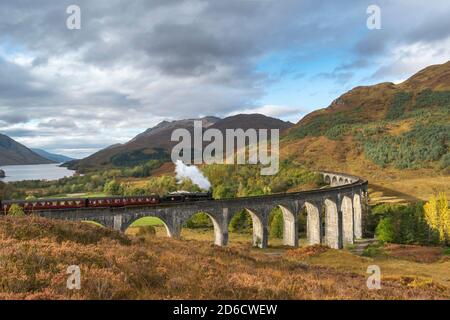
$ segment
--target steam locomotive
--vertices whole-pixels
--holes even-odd
[[[7,214],[12,205],[15,204],[19,205],[25,212],[44,210],[78,209],[81,208],[112,208],[134,206],[143,206],[158,205],[172,203],[178,203],[200,201],[213,200],[211,192],[196,192],[176,191],[163,196],[154,195],[144,196],[110,197],[86,198],[70,198],[50,199],[10,201],[0,201],[0,205],[3,214]]]

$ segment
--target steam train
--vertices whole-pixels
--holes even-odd
[[[10,201],[0,201],[0,205],[3,214],[7,214],[12,205],[15,204],[19,205],[25,212],[29,212],[43,210],[56,210],[69,209],[92,208],[112,208],[134,206],[143,206],[167,204],[211,200],[213,199],[211,192],[196,192],[176,191],[163,196],[154,195],[144,196],[110,197],[86,198],[71,198],[49,199]]]

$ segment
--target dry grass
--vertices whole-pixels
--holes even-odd
[[[437,247],[430,247],[415,245],[388,244],[384,247],[384,251],[389,257],[423,263],[433,263],[438,261],[442,259],[443,248]]]
[[[450,176],[435,176],[431,175],[427,177],[413,177],[408,178],[406,177],[399,179],[380,180],[371,186],[374,191],[381,192],[381,197],[392,197],[407,200],[405,201],[424,200],[428,200],[430,196],[441,192],[445,192],[450,195]],[[373,198],[377,198],[375,194]]]
[[[232,247],[219,248],[206,241],[190,240],[176,240],[155,236],[128,239],[118,233],[87,224],[51,221],[39,218],[19,218],[1,217],[0,222],[0,272],[0,298],[7,299],[174,299],[287,299],[442,299],[450,297],[450,289],[435,282],[412,286],[415,280],[400,278],[384,279],[382,290],[368,290],[366,286],[366,276],[352,264],[352,268],[329,267],[355,258],[361,268],[371,261],[342,251],[324,250],[303,256],[290,255],[278,256],[267,255],[265,250],[252,249],[248,244],[235,243]],[[66,267],[76,264],[81,267],[81,291],[66,290]],[[338,263],[332,261],[326,266],[316,265],[315,259],[322,261],[331,253],[340,258]],[[27,232],[29,226],[33,232]]]
[[[396,136],[400,135],[409,131],[413,128],[414,122],[414,121],[410,119],[406,119],[408,120],[394,122],[392,123],[388,123],[386,128],[389,134],[395,136]]]
[[[382,285],[387,280],[399,281],[402,283],[409,282],[404,279],[412,279],[414,284],[426,283],[427,286],[435,286],[436,293],[447,292],[450,288],[450,258],[443,256],[435,257],[435,251],[441,248],[430,248],[422,247],[419,251],[416,246],[403,246],[403,251],[400,246],[388,245],[380,256],[372,257],[367,257],[357,256],[347,251],[329,249],[329,250],[321,254],[312,256],[305,259],[308,263],[317,266],[325,266],[333,268],[335,270],[344,270],[362,275],[366,275],[368,265],[379,265],[382,275]],[[434,256],[435,259],[427,259],[433,263],[417,262],[424,253],[429,257]],[[407,285],[411,286],[411,282]]]

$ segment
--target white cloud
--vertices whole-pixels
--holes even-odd
[[[402,82],[415,73],[428,66],[447,62],[450,58],[450,36],[444,40],[430,43],[420,41],[410,44],[399,45],[399,46],[392,48],[390,53],[381,64],[381,66],[374,74],[372,78],[379,80],[387,80],[396,83]]]

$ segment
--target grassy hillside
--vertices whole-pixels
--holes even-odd
[[[287,132],[282,141],[282,156],[318,169],[338,170],[362,175],[374,182],[394,181],[425,177],[448,176],[450,165],[449,143],[450,139],[450,61],[445,64],[428,67],[401,84],[384,83],[372,86],[355,88],[337,99],[327,108],[311,113]]]
[[[366,286],[367,275],[366,270],[368,264],[377,264],[378,260],[353,256],[347,252],[313,247],[289,250],[280,255],[269,255],[262,251],[243,245],[237,245],[227,248],[214,247],[208,242],[194,240],[184,241],[153,237],[129,239],[115,232],[89,224],[51,221],[34,217],[20,218],[0,217],[0,228],[2,272],[0,299],[212,299],[413,299],[450,298],[450,289],[437,278],[423,280],[424,276],[414,276],[414,264],[408,262],[409,277],[400,277],[394,272],[383,271],[382,290],[368,290]],[[66,290],[67,267],[75,264],[81,268],[81,290]],[[445,269],[449,261],[443,260],[438,263],[429,265],[433,270],[440,266]],[[351,269],[339,267],[353,260]],[[334,266],[324,265],[326,259],[332,259]],[[392,260],[389,265],[391,271],[397,264]]]
[[[19,143],[7,136],[0,133],[0,166],[11,165],[22,165],[39,164],[43,164],[54,163],[54,161],[49,160],[41,156]]]

